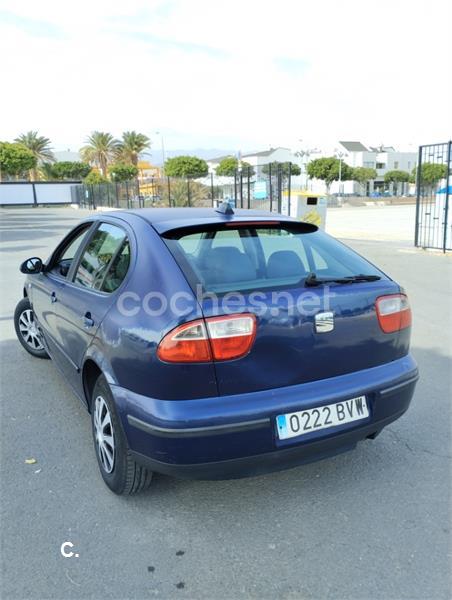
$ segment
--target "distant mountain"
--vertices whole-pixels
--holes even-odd
[[[56,161],[60,162],[67,161],[81,161],[81,158],[78,152],[68,150],[66,151],[54,151],[53,153],[55,157]]]
[[[205,160],[206,160],[226,155],[236,155],[236,150],[221,149],[215,148],[208,149],[202,148],[197,148],[195,149],[173,149],[165,150],[165,157],[167,158],[182,155],[196,156]],[[145,152],[140,155],[144,160],[148,160],[153,164],[157,166],[163,164],[161,149],[154,146],[150,152]]]

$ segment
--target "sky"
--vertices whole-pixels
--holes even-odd
[[[359,140],[372,145],[392,145],[401,150],[415,149],[418,144],[442,142],[452,138],[452,2],[448,0],[339,0],[127,0],[119,2],[115,0],[0,0],[0,140],[10,140],[31,129],[50,138],[55,150],[78,150],[92,130],[108,131],[119,137],[124,130],[137,130],[149,136],[155,148],[160,148],[162,133],[166,148],[223,148],[247,151],[282,146],[294,149],[333,146],[340,140]]]

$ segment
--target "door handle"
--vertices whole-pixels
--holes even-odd
[[[57,302],[57,299],[56,294],[57,293],[53,292],[51,294],[51,302],[53,303]]]
[[[86,327],[90,327],[94,326],[94,321],[91,316],[91,313],[87,311],[83,317],[84,326]]]

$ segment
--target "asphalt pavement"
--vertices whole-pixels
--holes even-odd
[[[422,373],[410,411],[373,441],[362,442],[355,451],[288,471],[242,480],[208,482],[179,480],[156,475],[148,492],[128,498],[114,496],[101,481],[92,445],[89,416],[50,361],[32,358],[16,341],[12,319],[15,304],[21,297],[23,278],[18,269],[21,260],[36,255],[45,259],[58,240],[85,214],[78,210],[41,209],[7,209],[0,211],[1,227],[0,269],[1,283],[0,328],[1,390],[1,521],[2,599],[198,598],[443,599],[451,598],[451,486],[452,256],[412,249],[408,240],[352,240],[349,244],[406,287],[412,303],[414,318],[412,350]],[[62,557],[61,546],[65,541],[74,544],[64,548],[74,556]],[[361,219],[368,221],[364,207]],[[25,464],[32,457],[37,463]]]

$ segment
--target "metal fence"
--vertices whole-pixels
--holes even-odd
[[[449,205],[452,194],[452,141],[444,143],[420,146],[416,178],[416,188],[417,192],[416,207],[415,247],[438,249],[443,251],[452,250],[452,219]]]
[[[97,184],[93,185],[83,184],[75,187],[74,199],[81,207],[92,208],[102,207],[121,208],[166,207],[204,207],[215,206],[226,199],[237,207],[261,209],[281,212],[283,200],[289,199],[294,185],[299,185],[296,168],[290,163],[278,163],[238,170],[228,176],[218,176],[213,173],[204,178],[195,179],[166,177],[120,183]]]

